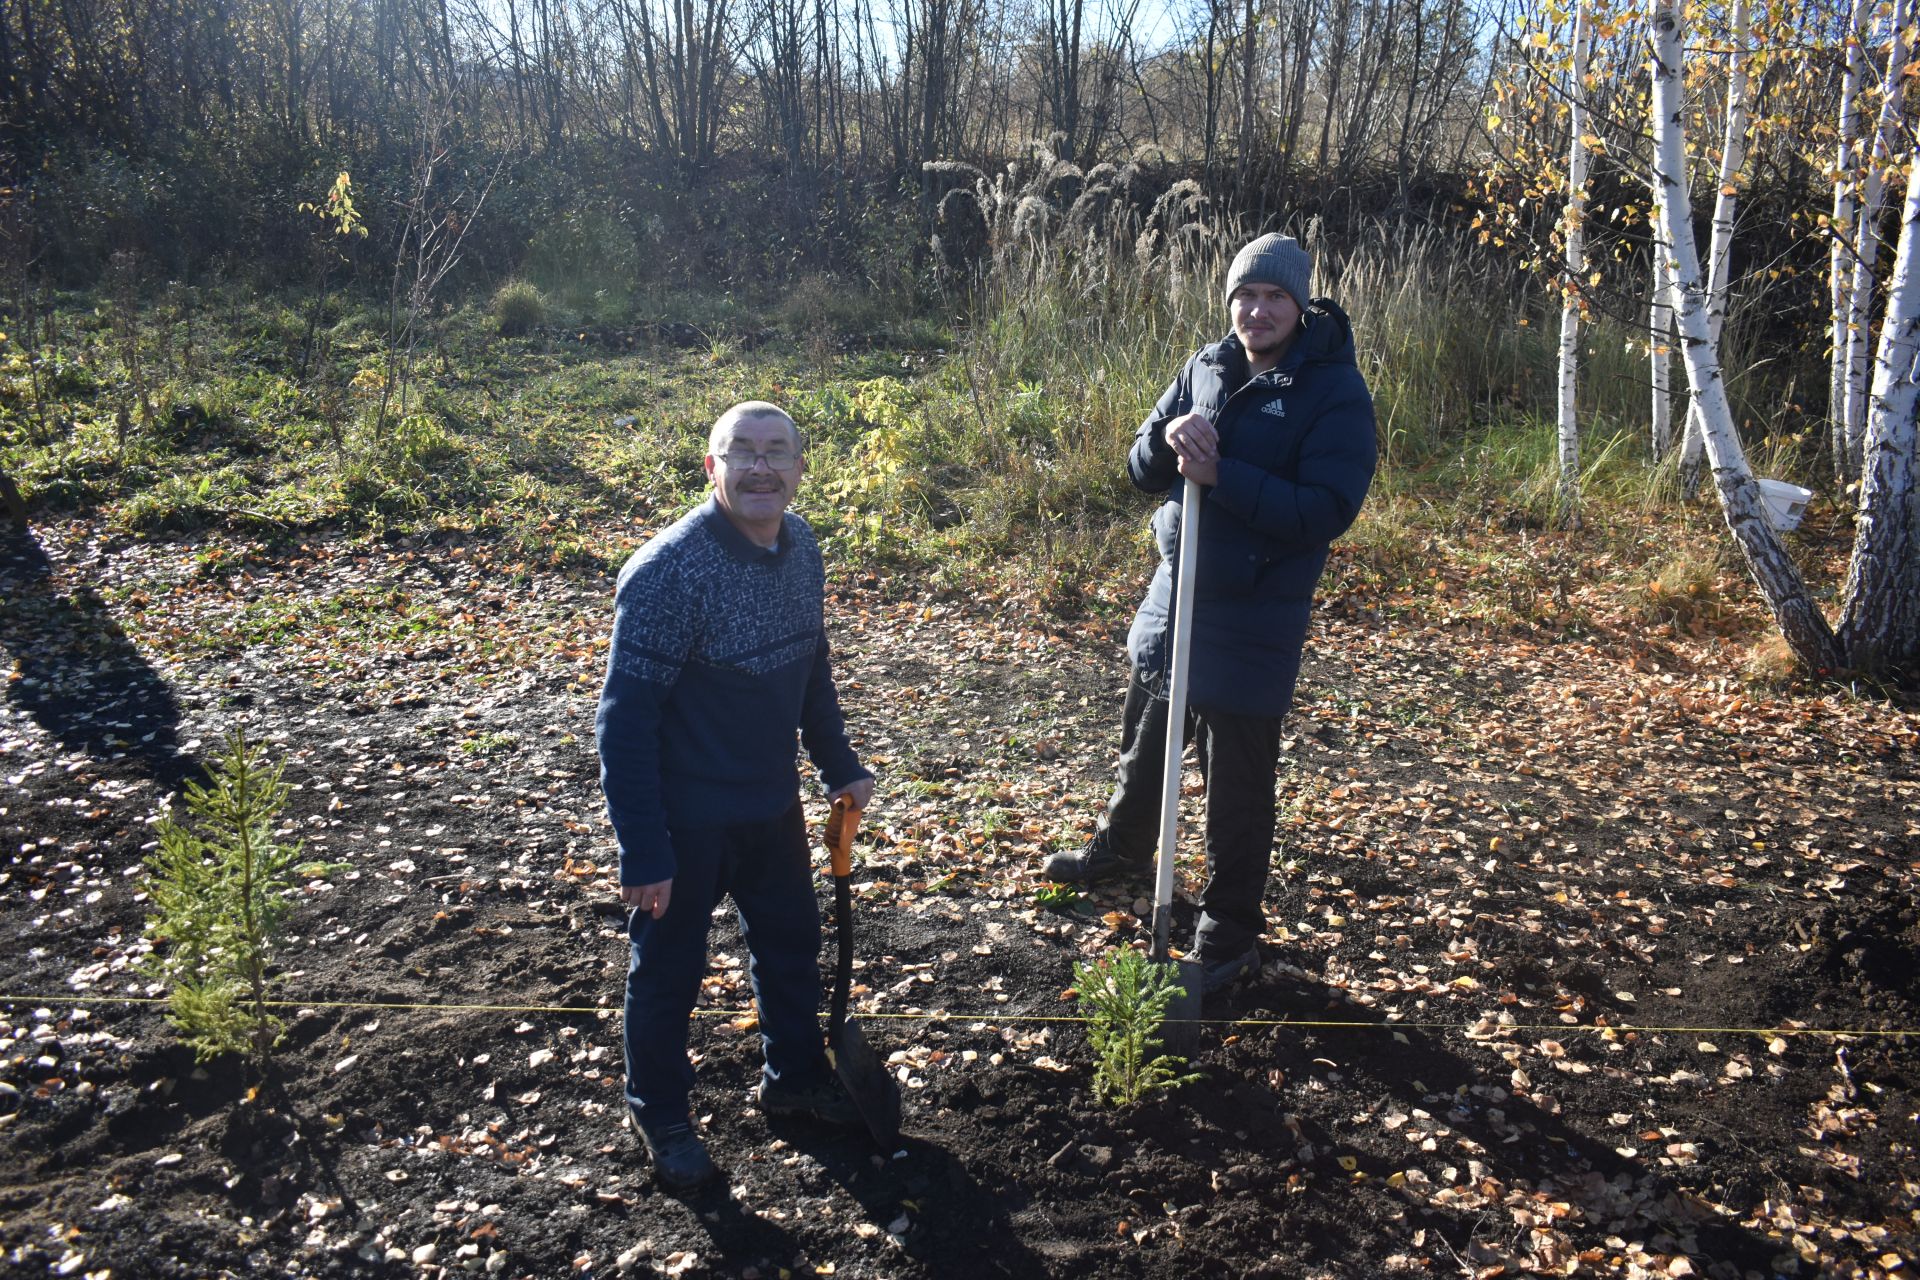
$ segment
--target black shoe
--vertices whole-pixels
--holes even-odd
[[[640,1122],[636,1116],[636,1127],[652,1160],[656,1178],[668,1191],[683,1192],[693,1191],[718,1179],[719,1172],[689,1120],[684,1118],[663,1122]]]
[[[752,1092],[753,1101],[769,1116],[808,1118],[830,1124],[854,1127],[864,1123],[856,1105],[835,1076],[827,1076],[823,1081],[808,1085],[798,1085],[761,1079]]]
[[[1053,853],[1043,860],[1041,874],[1056,883],[1084,885],[1088,886],[1147,870],[1147,862],[1124,859],[1112,852],[1106,830],[1101,830],[1080,850]]]
[[[1249,947],[1244,953],[1226,960],[1202,962],[1202,995],[1213,995],[1250,975],[1257,975],[1262,967],[1258,947],[1254,945]]]

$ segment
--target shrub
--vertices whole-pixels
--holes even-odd
[[[515,279],[503,285],[495,294],[491,303],[491,310],[500,334],[507,337],[523,336],[544,323],[547,315],[546,299],[539,289],[529,282]]]

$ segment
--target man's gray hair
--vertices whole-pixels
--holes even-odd
[[[796,454],[803,452],[805,444],[802,434],[790,415],[774,403],[763,401],[749,401],[739,403],[726,410],[714,423],[708,437],[707,452],[709,456],[717,456],[723,444],[737,425],[745,419],[763,417],[777,417],[785,422]]]

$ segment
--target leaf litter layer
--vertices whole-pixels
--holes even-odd
[[[858,864],[857,1012],[907,1097],[902,1150],[751,1112],[758,1053],[738,932],[722,913],[696,1031],[700,1113],[726,1186],[685,1202],[656,1192],[621,1117],[618,994],[625,961],[590,736],[609,610],[608,582],[498,562],[488,544],[383,545],[318,537],[271,552],[235,546],[212,574],[205,544],[128,544],[74,521],[8,544],[1,635],[14,661],[0,737],[0,966],[0,1249],[21,1274],[959,1275],[1892,1275],[1915,1254],[1915,1081],[1916,975],[1914,717],[1834,690],[1769,693],[1707,674],[1616,628],[1553,635],[1486,624],[1440,604],[1445,586],[1371,583],[1349,563],[1318,627],[1287,738],[1265,970],[1210,1009],[1190,1057],[1203,1082],[1120,1112],[1093,1105],[1091,1057],[1068,989],[1074,962],[1146,935],[1148,885],[1124,885],[1058,910],[1035,905],[1037,858],[1090,832],[1116,747],[1128,581],[1063,617],[1035,605],[1017,574],[944,593],[919,579],[836,570],[830,611],[844,698],[858,744],[884,780]],[[140,863],[161,795],[240,724],[288,765],[284,834],[344,870],[301,886],[284,963],[289,1032],[274,1075],[258,1090],[233,1059],[198,1068],[146,997]]]

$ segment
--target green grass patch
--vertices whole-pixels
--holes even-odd
[[[1122,611],[1152,561],[1146,521],[1155,502],[1129,485],[1123,461],[1140,421],[1189,352],[1227,328],[1215,282],[1239,236],[1232,227],[1141,256],[1132,241],[989,252],[987,273],[923,309],[868,284],[813,275],[755,297],[694,295],[645,286],[614,299],[556,266],[610,229],[572,224],[556,231],[551,263],[535,254],[525,279],[548,306],[547,325],[503,340],[494,297],[477,298],[437,319],[382,423],[385,312],[369,299],[198,290],[189,348],[179,298],[138,309],[132,331],[85,296],[63,298],[53,347],[30,353],[0,345],[0,460],[37,513],[90,512],[134,537],[191,538],[214,532],[270,541],[325,527],[362,538],[455,533],[491,539],[524,564],[604,573],[705,493],[701,461],[708,426],[732,402],[761,397],[787,406],[810,440],[799,504],[838,567],[907,571],[939,592],[1013,592],[1038,609]],[[1325,590],[1393,615],[1550,630],[1589,625],[1610,595],[1648,620],[1689,624],[1678,604],[1695,596],[1647,525],[1672,519],[1678,489],[1672,464],[1652,465],[1645,442],[1644,346],[1631,329],[1601,316],[1584,329],[1582,485],[1588,520],[1572,550],[1538,544],[1554,522],[1558,480],[1552,398],[1557,313],[1497,259],[1423,231],[1317,247],[1320,287],[1348,307],[1377,404],[1382,464],[1361,519],[1336,549]],[[1771,364],[1745,360],[1728,375],[1761,471],[1803,480],[1816,452]],[[126,353],[136,349],[154,421],[145,422]],[[1686,519],[1687,537],[1715,545],[1713,521]]]

